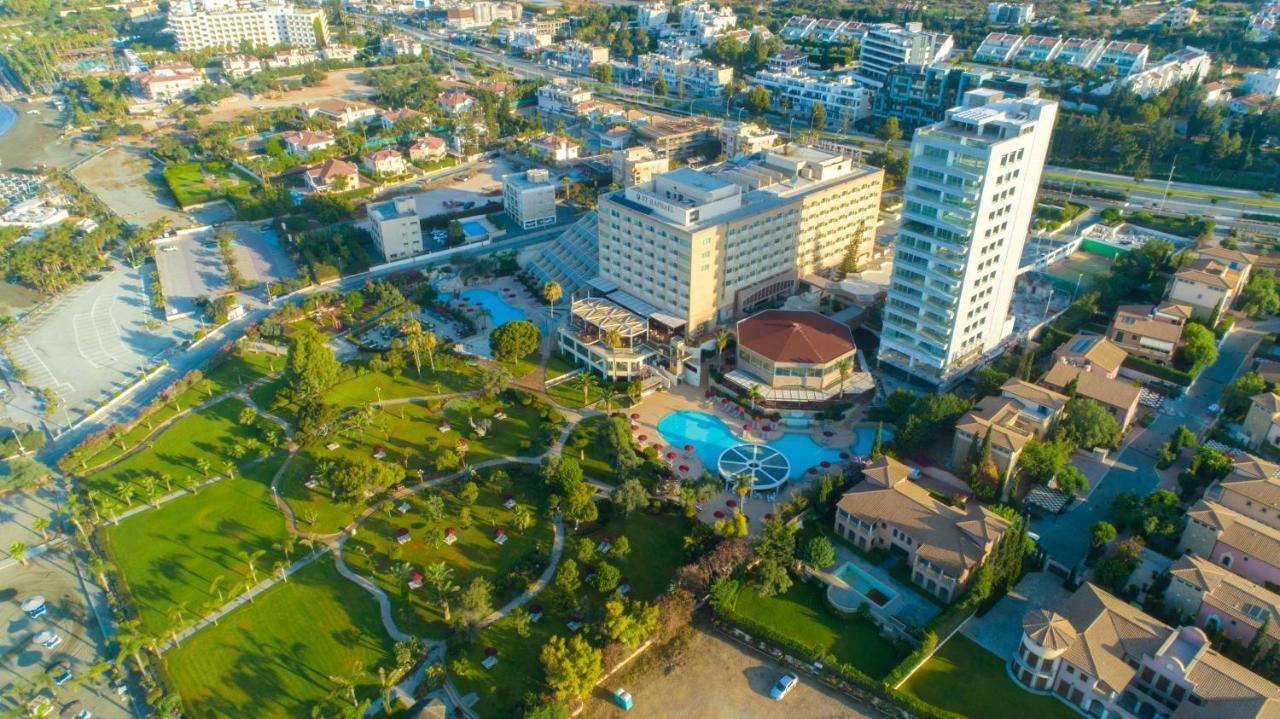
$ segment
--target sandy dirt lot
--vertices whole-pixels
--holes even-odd
[[[73,173],[76,178],[128,222],[139,225],[144,225],[166,218],[174,228],[189,224],[190,220],[181,210],[165,185],[161,168],[149,158],[145,149],[121,146],[112,149],[78,167]]]
[[[707,631],[697,631],[683,657],[668,674],[660,664],[653,670],[637,676],[625,673],[616,681],[605,682],[611,690],[621,686],[632,694],[635,704],[632,710],[624,711],[615,705],[604,691],[599,690],[589,699],[584,715],[590,719],[666,719],[672,717],[697,717],[701,719],[777,718],[782,719],[872,718],[881,716],[857,705],[802,676],[799,685],[781,703],[770,699],[769,690],[784,671],[775,663]]]
[[[0,689],[34,679],[57,663],[65,662],[75,677],[83,677],[91,666],[106,659],[101,651],[98,625],[88,604],[69,554],[63,550],[32,559],[26,567],[12,567],[3,571],[4,589],[0,589]],[[114,719],[133,716],[123,699],[109,689],[104,679],[74,688],[70,684],[43,690],[42,694],[53,699],[54,716],[71,716],[83,709],[89,710],[95,718]],[[36,594],[46,598],[48,610],[43,616],[32,619],[20,610],[22,602]],[[61,637],[61,642],[50,650],[33,642],[33,638],[44,631],[50,631]],[[78,702],[66,715],[58,713],[73,702]],[[0,707],[10,707],[7,699]]]
[[[243,94],[238,93],[224,100],[208,114],[201,117],[202,124],[231,120],[257,110],[299,105],[306,102],[332,98],[358,99],[373,94],[374,90],[362,81],[364,68],[348,68],[329,72],[325,80],[318,85],[284,93],[277,97],[262,96],[251,98]]]
[[[517,171],[505,159],[483,160],[462,174],[450,176],[427,185],[419,191],[399,194],[412,194],[415,200],[418,216],[425,219],[440,214],[456,212],[463,209],[461,204],[451,206],[446,203],[474,202],[473,208],[492,202],[501,203],[502,176]],[[457,177],[467,176],[466,180],[459,181]]]

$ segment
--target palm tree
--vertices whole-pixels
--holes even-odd
[[[421,325],[416,319],[408,318],[402,321],[399,328],[404,337],[405,342],[405,346],[410,352],[413,358],[417,374],[420,378],[421,374],[421,354],[422,350],[421,341],[423,330]]]
[[[762,397],[758,384],[752,384],[741,396],[748,401],[751,410],[753,414],[756,412],[756,404]]]
[[[453,571],[444,561],[425,566],[423,574],[425,581],[433,588],[445,622],[450,622],[450,609],[448,601],[449,595],[458,592],[460,588],[452,582]]]
[[[256,572],[256,564],[264,554],[264,550],[256,550],[252,552],[244,551],[239,553],[239,557],[247,564],[248,573],[253,585],[257,585],[258,583]]]
[[[20,542],[13,542],[9,547],[9,553],[12,558],[17,560],[24,568],[28,563],[28,556],[29,548],[27,544]]]
[[[211,469],[211,463],[206,457],[201,457],[196,460],[196,465],[199,471],[207,478],[209,477]]]
[[[185,603],[178,603],[167,612],[167,618],[170,624],[170,628],[171,640],[175,646],[179,645],[178,634],[179,629],[184,623],[184,617],[187,606]]]
[[[172,493],[172,479],[170,475],[166,473],[160,473],[158,476],[159,481],[164,485],[167,493]]]
[[[841,379],[840,390],[840,395],[843,397],[845,389],[845,383],[851,371],[853,362],[851,358],[846,358],[837,363],[837,368]]]
[[[516,506],[513,511],[512,522],[517,531],[523,532],[533,525],[533,517],[532,510],[527,506],[522,504]]]
[[[583,405],[586,406],[589,400],[589,394],[599,388],[599,383],[594,374],[588,370],[584,370],[582,373],[578,382],[583,391]]]
[[[550,306],[550,318],[554,323],[554,309],[556,302],[563,296],[563,289],[559,283],[553,281],[545,284],[542,291],[544,299],[547,300]]]
[[[735,490],[739,497],[738,511],[743,513],[746,497],[752,488],[754,479],[749,473],[741,473],[735,479]]]
[[[255,600],[251,590],[255,587],[255,583],[248,579],[246,579],[237,585],[238,590],[249,598],[249,600],[252,604]]]
[[[384,667],[379,667],[378,673],[379,679],[379,683],[383,705],[382,703],[384,713],[390,715],[392,710],[391,705],[391,693],[395,686],[395,682],[387,673]]]
[[[343,676],[330,676],[331,681],[335,683],[342,692],[347,694],[353,706],[358,704],[355,693],[357,684],[363,676],[364,672],[364,666],[363,662],[357,660],[353,665],[349,675]]]
[[[273,575],[278,576],[286,583],[288,582],[288,575],[287,571],[290,566],[289,562],[285,560],[279,560],[273,564],[272,571]]]
[[[139,620],[133,619],[122,622],[118,627],[117,640],[120,650],[116,660],[117,668],[125,656],[129,656],[133,658],[139,672],[145,674],[145,668],[141,656],[141,651],[148,643],[148,637],[143,633]]]
[[[722,328],[718,330],[715,339],[715,345],[717,352],[719,363],[723,368],[723,353],[729,342],[732,336],[728,331]]]
[[[208,593],[217,593],[219,605],[225,604],[225,600],[223,595],[222,588],[225,583],[226,579],[225,575],[217,575],[211,580]]]
[[[90,571],[95,575],[99,583],[99,587],[107,588],[107,573],[110,567],[106,560],[100,555],[92,551],[89,555],[88,564]]]
[[[41,534],[43,543],[48,541],[47,532],[50,522],[50,521],[47,517],[38,517],[32,521],[32,527]]]
[[[117,487],[117,494],[122,501],[124,501],[127,507],[132,507],[132,501],[138,489],[132,483],[123,483]]]
[[[276,545],[276,549],[280,551],[285,557],[286,560],[291,560],[291,553],[295,545],[296,539],[293,534],[288,534],[283,541]]]

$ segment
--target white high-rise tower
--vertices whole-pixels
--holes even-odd
[[[1011,334],[1014,323],[1009,311],[1019,262],[1035,210],[1037,193],[1057,112],[1057,102],[1037,98],[1005,99],[998,90],[982,89],[966,92],[962,106],[948,110],[945,120],[915,131],[893,272],[885,310],[879,358],[882,366],[894,367],[940,387],[968,369]]]

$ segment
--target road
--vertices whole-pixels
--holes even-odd
[[[1201,373],[1180,399],[1166,403],[1164,408],[1148,428],[1134,427],[1115,459],[1115,464],[1097,484],[1087,498],[1062,514],[1033,520],[1032,530],[1040,535],[1040,543],[1055,561],[1069,568],[1081,562],[1087,553],[1089,529],[1095,522],[1106,520],[1112,500],[1122,492],[1134,492],[1143,495],[1155,490],[1160,483],[1155,468],[1155,457],[1159,447],[1181,423],[1203,436],[1215,419],[1205,409],[1219,402],[1223,388],[1239,374],[1253,349],[1267,333],[1280,330],[1280,320],[1249,326],[1239,323],[1221,342],[1217,361]]]

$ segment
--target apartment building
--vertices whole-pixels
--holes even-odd
[[[916,130],[913,141],[902,218],[879,352],[880,364],[943,386],[980,363],[987,354],[1000,347],[1013,330],[1010,308],[1019,260],[1036,207],[1036,197],[1057,110],[1057,102],[1037,98],[1007,99],[999,91],[982,89],[966,92],[963,105],[947,111],[945,120]]]
[[[223,78],[231,80],[238,80],[263,71],[264,67],[262,61],[257,57],[245,55],[227,55],[219,59]]]
[[[658,29],[666,27],[671,8],[665,3],[660,1],[640,4],[637,9],[637,22],[638,26],[651,29]]]
[[[1280,639],[1280,597],[1275,592],[1200,557],[1188,554],[1175,559],[1169,570],[1170,582],[1164,594],[1166,608],[1193,620],[1195,624],[1207,630],[1220,631],[1227,637],[1243,646],[1250,646],[1265,623],[1267,634],[1262,643],[1263,653]]]
[[[669,57],[655,53],[648,53],[638,57],[639,80],[646,84],[656,83],[659,77],[664,78],[670,95],[694,97],[717,96],[722,95],[726,86],[733,80],[733,68],[725,66],[717,65],[702,59],[686,60]]]
[[[1154,717],[1232,717],[1236,719],[1262,719],[1280,712],[1280,688],[1214,651],[1204,631],[1194,626],[1173,628],[1092,584],[1084,584],[1056,609],[1035,609],[1024,614],[1021,640],[1009,661],[1011,674],[1024,689],[1057,698],[1087,716],[1144,719]]]
[[[1220,247],[1211,247],[1197,250],[1195,260],[1175,272],[1166,292],[1166,297],[1169,301],[1190,306],[1196,319],[1210,320],[1229,308],[1246,284],[1255,258],[1247,253]]]
[[[1010,98],[1038,97],[1043,82],[1042,78],[1013,71],[1000,71],[991,69],[960,67],[944,63],[933,65],[905,64],[892,70],[882,88],[873,95],[871,106],[871,116],[881,119],[896,117],[905,132],[942,120],[947,110],[960,104],[965,93],[973,89],[988,88],[1000,91]]]
[[[766,69],[770,72],[785,74],[802,74],[809,69],[809,57],[807,53],[790,48],[776,53],[769,57],[766,63]]]
[[[1127,352],[1163,364],[1170,363],[1179,344],[1186,322],[1191,319],[1192,311],[1190,307],[1173,303],[1165,303],[1158,305],[1122,305],[1117,308],[1106,335],[1116,345]]]
[[[131,76],[130,81],[136,92],[149,99],[162,102],[170,102],[187,96],[200,86],[206,84],[206,79],[202,70],[196,69],[189,63],[180,61],[154,63],[150,69]]]
[[[1150,48],[1146,44],[1112,40],[1106,44],[1101,55],[1095,64],[1094,68],[1100,71],[1114,70],[1115,74],[1122,77],[1138,72],[1145,68],[1149,56]]]
[[[1207,76],[1212,64],[1211,57],[1205,50],[1188,46],[1167,55],[1158,62],[1147,66],[1142,70],[1130,73],[1123,80],[1123,84],[1140,97],[1146,99],[1162,93],[1180,83],[1189,80],[1194,80],[1197,84]]]
[[[886,455],[872,462],[863,469],[864,479],[838,501],[834,528],[836,533],[864,551],[895,550],[905,555],[913,582],[944,601],[953,601],[961,595],[978,568],[1010,526],[1009,521],[973,501],[957,507],[944,503],[923,487],[910,480],[911,468]]]
[[[1077,396],[1095,401],[1111,413],[1120,426],[1122,432],[1126,431],[1137,415],[1141,390],[1135,383],[1117,378],[1127,353],[1104,337],[1080,333],[1074,336],[1066,342],[1054,353],[1050,368],[1039,380],[1041,385],[1063,393],[1074,383]]]
[[[784,40],[792,42],[804,40],[832,43],[846,43],[852,41],[862,42],[871,26],[865,23],[853,21],[846,22],[828,19],[816,19],[805,16],[790,16],[779,33]]]
[[[855,75],[812,75],[763,71],[748,80],[748,86],[764,86],[769,92],[771,106],[778,111],[786,107],[788,114],[805,119],[811,116],[815,105],[823,105],[827,125],[834,127],[852,127],[857,121],[870,116],[872,92],[855,79]]]
[[[1068,64],[1101,71],[1111,69],[1121,77],[1142,71],[1146,66],[1150,48],[1146,44],[1081,38],[1067,38],[1048,36],[1025,36],[994,31],[987,35],[974,53],[975,62],[995,64],[1026,63],[1032,64],[1047,63]]]
[[[503,184],[504,209],[513,222],[525,229],[554,224],[556,217],[556,186],[546,169],[531,169],[524,172],[503,175]]]
[[[402,33],[394,33],[381,37],[379,44],[379,51],[382,56],[389,57],[407,56],[418,57],[422,55],[423,48],[422,43],[413,37]]]
[[[349,128],[373,122],[378,119],[378,108],[371,104],[360,101],[351,101],[340,99],[327,99],[305,104],[300,109],[300,114],[304,120],[319,118],[329,123],[335,128]]]
[[[423,253],[423,236],[414,198],[409,195],[384,202],[372,203],[367,207],[370,227],[375,242],[386,261],[391,261],[417,255]]]
[[[993,25],[1024,25],[1035,21],[1035,5],[1031,3],[1019,4],[999,2],[994,2],[987,5],[987,18],[989,23]]]
[[[574,40],[570,40],[563,43],[553,51],[550,57],[552,63],[575,72],[586,72],[592,65],[609,63],[609,51],[607,47],[597,46]]]
[[[722,34],[734,28],[737,23],[737,16],[729,5],[714,6],[706,1],[681,5],[680,26],[696,41],[706,46]]]
[[[613,151],[611,155],[612,177],[613,183],[623,188],[646,183],[655,175],[667,172],[670,168],[670,159],[657,156],[651,148],[646,146],[637,146]]]
[[[545,112],[568,114],[576,114],[575,108],[584,103],[588,102],[593,98],[590,90],[580,87],[574,81],[558,78],[550,83],[539,86],[536,91],[538,109]]]
[[[445,24],[448,28],[461,30],[487,27],[495,22],[518,22],[522,15],[522,6],[515,2],[498,2],[480,1],[448,8],[446,12]]]
[[[862,41],[859,53],[860,65],[856,79],[874,88],[881,87],[892,69],[903,64],[931,64],[943,61],[954,50],[954,40],[950,34],[923,31],[920,23],[907,23],[906,26],[879,24],[871,26]]]
[[[1087,68],[1093,68],[1105,48],[1105,42],[1099,39],[1079,38],[1067,38],[1059,48],[1058,53],[1052,60],[1064,64]]]
[[[691,336],[701,335],[793,290],[799,277],[836,267],[847,252],[869,257],[873,244],[884,171],[856,164],[853,160],[799,145],[785,145],[733,160],[706,171],[682,168],[653,177],[650,181],[600,196],[598,237],[601,277],[631,295],[682,321]]]
[[[1036,64],[1050,61],[1056,57],[1064,41],[1060,36],[1040,36],[1032,35],[1024,38],[1014,53],[1013,62],[1020,62],[1032,64]]]
[[[326,131],[313,131],[304,129],[300,131],[286,131],[277,135],[284,144],[287,152],[293,156],[306,157],[312,153],[332,147],[337,142],[333,133]]]
[[[1258,584],[1280,584],[1280,481],[1277,477],[1280,467],[1247,455],[1245,459],[1236,462],[1228,476],[1210,486],[1202,498],[1186,513],[1187,519],[1179,546],[1179,551],[1193,553]]]
[[[652,149],[657,156],[680,161],[686,161],[697,156],[714,156],[721,120],[715,118],[697,117],[664,117],[655,119],[636,128],[637,139],[644,145]]]
[[[240,47],[245,44],[257,47],[288,45],[298,48],[316,48],[325,44],[328,38],[327,17],[322,8],[304,8],[286,4],[268,4],[236,6],[210,10],[187,0],[179,0],[171,4],[168,16],[168,28],[174,36],[177,50],[181,52]]]
[[[987,35],[974,53],[974,62],[996,64],[1006,64],[1012,61],[1014,56],[1024,40],[1024,36],[1020,35],[1000,32],[992,32]]]
[[[722,152],[729,158],[744,154],[749,154],[778,145],[780,140],[777,133],[770,129],[764,128],[753,122],[726,121],[719,131]]]

